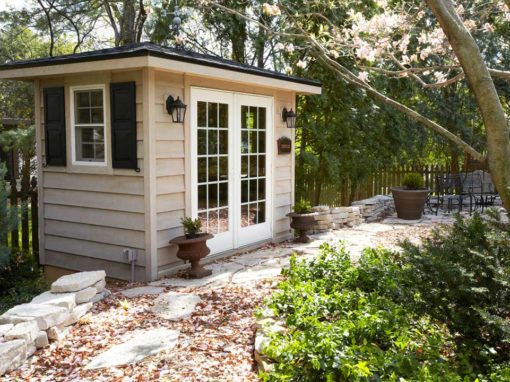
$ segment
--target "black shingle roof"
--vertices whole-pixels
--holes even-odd
[[[316,86],[320,86],[319,82],[256,67],[224,59],[210,55],[201,54],[181,49],[160,46],[149,42],[142,42],[118,47],[73,54],[22,61],[12,62],[0,65],[0,70],[4,70],[64,64],[120,58],[143,56],[152,56],[166,58],[172,60],[187,62],[207,66],[268,77],[282,80]]]

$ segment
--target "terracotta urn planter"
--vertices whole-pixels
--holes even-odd
[[[310,238],[307,235],[307,231],[313,228],[316,223],[316,219],[318,215],[317,213],[297,214],[299,213],[289,213],[286,215],[292,219],[290,226],[294,229],[298,231],[299,237],[295,239],[295,242],[306,243],[310,242]]]
[[[430,191],[429,189],[408,189],[404,187],[392,187],[391,189],[398,218],[406,220],[417,220],[422,217],[422,213]]]
[[[211,275],[212,271],[203,267],[200,263],[200,260],[205,257],[211,252],[207,245],[207,240],[213,238],[213,234],[201,233],[191,238],[184,236],[177,237],[169,241],[170,244],[178,245],[179,248],[177,253],[177,257],[183,260],[191,262],[191,268],[187,270],[187,278],[202,278]]]

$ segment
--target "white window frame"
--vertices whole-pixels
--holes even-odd
[[[103,84],[97,84],[93,85],[73,86],[69,87],[70,93],[70,107],[71,129],[71,139],[72,161],[72,165],[103,167],[108,166],[108,156],[109,154],[108,149],[109,145],[108,138],[109,135],[107,129],[108,125],[106,115],[106,86]],[[94,161],[83,161],[77,160],[76,153],[76,134],[75,101],[75,92],[85,90],[101,90],[103,93],[103,112],[104,144],[104,162]],[[95,124],[90,124],[90,126],[99,126],[96,122]],[[82,124],[79,126],[88,126],[83,124]]]

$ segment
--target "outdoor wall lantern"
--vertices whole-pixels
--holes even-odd
[[[185,116],[187,107],[188,106],[181,101],[178,95],[176,100],[172,96],[168,96],[166,103],[166,107],[167,111],[172,117],[172,121],[175,123],[183,123]]]
[[[287,126],[287,128],[295,128],[296,118],[297,117],[295,112],[291,109],[290,110],[290,111],[285,108],[283,108],[282,115],[282,121],[286,122]]]

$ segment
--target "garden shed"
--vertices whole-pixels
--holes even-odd
[[[292,234],[287,216],[294,201],[294,129],[286,127],[296,121],[292,116],[297,94],[321,94],[319,83],[214,57],[148,43],[141,43],[110,49],[6,64],[0,67],[0,79],[33,81],[35,88],[35,121],[37,129],[37,153],[39,192],[40,260],[51,278],[70,271],[105,269],[109,277],[129,280],[133,260],[136,281],[150,281],[183,268],[184,263],[175,256],[176,249],[167,242],[182,233],[180,219],[185,216],[201,217],[206,230],[216,236],[208,242],[213,258],[257,246],[264,242],[285,240]]]

